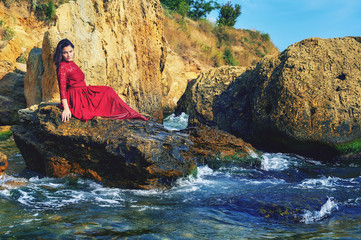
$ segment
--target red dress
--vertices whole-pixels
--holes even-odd
[[[141,119],[147,121],[149,120],[141,115],[126,104],[116,93],[111,87],[103,86],[86,86],[84,79],[84,75],[80,68],[73,62],[69,61],[70,62],[61,62],[58,71],[58,80],[61,99],[67,99],[70,110],[73,116],[83,121],[89,120],[96,116],[114,119]]]

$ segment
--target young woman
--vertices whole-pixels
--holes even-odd
[[[89,120],[96,116],[114,119],[139,119],[147,121],[149,120],[138,113],[126,104],[116,93],[111,87],[103,86],[86,86],[84,78],[84,74],[78,66],[73,62],[74,52],[74,45],[67,39],[63,39],[58,43],[54,57],[54,61],[57,68],[57,75],[59,86],[61,101],[60,107],[63,109],[62,116],[62,121],[64,122],[68,121],[73,116],[83,121]]]

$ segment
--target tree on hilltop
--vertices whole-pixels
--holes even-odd
[[[183,16],[187,16],[195,20],[197,20],[203,17],[205,17],[212,11],[216,9],[219,9],[219,5],[216,1],[212,0],[207,0],[209,1],[203,0],[160,0],[160,1],[163,5],[165,7],[170,10],[174,11],[182,15]]]
[[[205,17],[212,11],[216,9],[219,9],[220,6],[219,5],[216,1],[210,0],[211,1],[199,0],[188,0],[188,3],[190,7],[190,9],[188,13],[188,16],[193,19],[197,20],[203,17]]]
[[[241,6],[237,4],[236,4],[233,6],[229,0],[228,2],[220,7],[220,10],[219,15],[217,21],[218,25],[224,26],[228,26],[233,27],[241,13]]]

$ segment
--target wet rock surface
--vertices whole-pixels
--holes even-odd
[[[127,120],[123,121],[99,118],[92,119],[86,123],[74,118],[65,123],[61,122],[61,111],[57,106],[50,104],[43,104],[36,108],[24,110],[21,119],[24,123],[12,127],[15,141],[21,152],[27,165],[31,169],[45,174],[51,177],[63,177],[68,175],[75,174],[102,182],[106,186],[149,189],[169,187],[177,179],[196,172],[196,165],[192,158],[187,153],[191,144],[190,140],[184,135],[170,132],[158,123],[138,120]]]

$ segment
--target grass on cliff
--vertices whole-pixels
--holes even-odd
[[[64,3],[69,2],[69,0],[1,0],[5,6],[9,8],[12,4],[22,5],[28,8],[30,10],[29,11],[33,12],[38,19],[38,20],[45,21],[50,21],[54,16],[55,11],[57,7]]]
[[[202,64],[214,67],[225,65],[236,65],[248,67],[254,64],[266,55],[278,53],[278,49],[272,43],[269,35],[255,30],[250,30],[236,29],[232,27],[219,26],[205,19],[201,19],[197,21],[185,18],[178,14],[165,9],[164,11],[165,15],[164,30],[166,38],[171,49],[177,53],[185,59],[190,60],[195,59]]]

